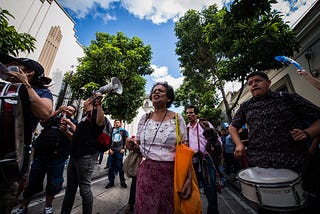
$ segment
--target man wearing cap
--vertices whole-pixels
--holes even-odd
[[[21,83],[24,84],[27,89],[30,98],[31,104],[31,111],[33,116],[32,121],[32,130],[34,131],[40,119],[41,120],[47,120],[50,116],[53,109],[53,101],[52,94],[46,85],[50,83],[51,79],[44,76],[44,70],[42,66],[37,62],[33,60],[26,58],[18,58],[17,60],[19,64],[19,72],[9,72],[10,76],[11,75]]]
[[[7,80],[18,83],[22,83],[26,88],[30,99],[30,106],[31,112],[30,123],[32,128],[32,132],[35,130],[40,120],[47,120],[50,116],[53,109],[53,98],[51,93],[49,89],[45,86],[50,83],[51,79],[44,76],[44,70],[42,66],[37,62],[33,60],[26,58],[15,58],[8,55],[0,54],[0,62],[7,66],[13,65],[18,66],[17,68],[18,72],[14,71],[9,71],[6,73],[12,77]],[[10,213],[12,208],[14,204],[18,186],[17,182],[9,181],[2,181],[2,178],[0,178],[0,213]]]
[[[34,131],[40,119],[41,120],[48,120],[53,110],[53,99],[51,91],[49,90],[47,86],[51,81],[51,79],[45,76],[44,67],[43,69],[42,65],[35,61],[27,58],[15,58],[8,55],[0,54],[0,62],[7,66],[14,65],[18,65],[19,72],[13,71],[7,71],[11,78],[7,79],[12,82],[16,82],[21,83],[27,88],[28,94],[30,98],[31,103],[32,123],[32,131]]]

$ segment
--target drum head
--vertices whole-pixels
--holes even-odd
[[[1,167],[3,172],[1,176],[4,180],[19,180],[23,174],[27,172],[29,164],[30,149],[32,133],[30,119],[31,112],[30,109],[30,102],[27,90],[24,85],[17,83],[13,84],[8,82],[1,82],[0,85],[1,96],[0,103],[0,121],[1,151],[0,150]]]
[[[245,181],[260,184],[265,184],[284,183],[289,182],[297,179],[299,176],[297,173],[291,170],[287,169],[264,168],[256,167],[252,167],[254,168],[250,168],[240,171],[238,174],[238,178]]]

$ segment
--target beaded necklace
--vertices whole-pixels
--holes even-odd
[[[146,128],[150,120],[149,118],[144,128],[144,153],[147,154],[149,153],[152,145],[153,145],[158,132],[167,114],[167,110],[166,110],[164,115],[160,123],[160,124],[157,128],[156,132],[151,143],[150,144],[149,148],[148,149],[146,153],[145,138],[146,132]]]

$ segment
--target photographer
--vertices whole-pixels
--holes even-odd
[[[52,203],[55,195],[62,190],[64,165],[69,155],[71,139],[76,126],[77,121],[71,118],[76,111],[76,107],[71,105],[67,106],[61,106],[57,111],[53,112],[50,118],[46,121],[41,122],[41,124],[44,128],[33,144],[34,152],[34,156],[30,172],[28,185],[23,194],[23,200],[21,205],[15,213],[18,214],[27,213],[27,208],[30,202],[31,197],[37,193],[41,192],[43,189],[43,183],[45,175],[47,176],[46,189],[46,204],[44,210],[44,214],[49,214],[53,213]]]
[[[44,69],[41,64],[34,60],[27,58],[15,58],[4,54],[0,54],[0,62],[8,67],[12,66],[16,69],[11,69],[6,73],[7,77],[6,81],[23,84],[27,89],[30,100],[30,104],[32,116],[31,122],[32,124],[32,131],[34,131],[38,124],[39,120],[46,120],[50,117],[53,110],[53,99],[51,91],[49,90],[47,86],[52,80],[48,77],[46,77]]]
[[[61,211],[62,214],[71,213],[78,186],[79,186],[82,199],[82,213],[87,214],[92,213],[93,207],[93,197],[91,189],[91,181],[97,156],[98,146],[97,138],[102,132],[104,127],[105,121],[104,113],[101,104],[101,93],[97,92],[94,96],[89,98],[84,102],[83,106],[85,113],[81,121],[77,126],[72,139],[70,159],[67,171],[67,185]]]
[[[52,112],[53,108],[53,99],[52,95],[50,91],[46,85],[50,83],[51,79],[45,76],[44,68],[37,62],[33,60],[26,58],[15,58],[5,54],[0,54],[1,70],[0,77],[2,78],[6,77],[8,82],[19,83],[23,84],[26,88],[29,98],[30,102],[30,106],[31,112],[29,121],[32,128],[32,133],[38,125],[39,120],[47,120]],[[11,213],[12,208],[15,203],[16,197],[20,192],[17,193],[18,189],[21,187],[24,180],[18,182],[12,181],[4,181],[1,177],[0,182],[0,213]],[[15,66],[15,71],[9,71],[6,67]]]

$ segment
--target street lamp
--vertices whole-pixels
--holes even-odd
[[[313,70],[311,65],[312,51],[310,47],[306,50],[305,57],[307,59],[308,63],[309,71],[312,75],[314,77],[318,77],[319,75],[319,74],[318,70]]]

